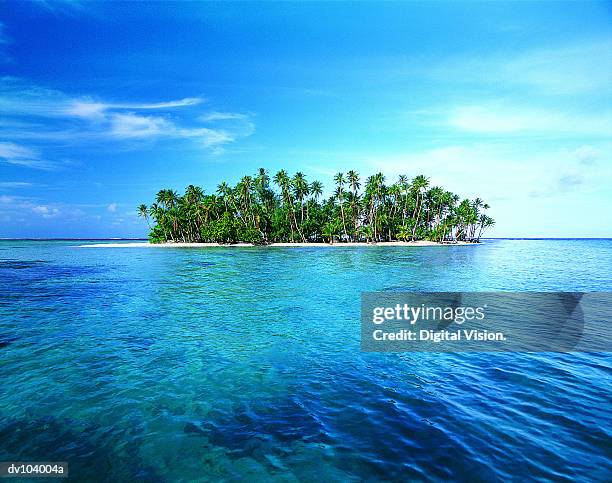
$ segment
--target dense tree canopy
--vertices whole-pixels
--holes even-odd
[[[317,181],[309,182],[301,171],[292,176],[282,169],[271,178],[263,168],[254,176],[245,176],[233,187],[224,182],[218,185],[216,193],[207,195],[200,187],[190,185],[181,197],[173,189],[164,189],[158,192],[155,202],[150,206],[143,204],[138,207],[139,214],[149,223],[154,222],[149,235],[150,242],[210,242],[227,243],[244,242],[260,244],[276,242],[321,242],[419,240],[445,241],[449,240],[478,241],[485,230],[494,224],[493,219],[484,213],[490,207],[480,199],[461,201],[459,196],[436,186],[431,188],[427,177],[420,175],[411,180],[402,175],[395,183],[388,185],[382,172],[368,177],[363,184],[357,172],[338,173],[334,178],[335,185],[331,196],[323,200],[323,185]]]

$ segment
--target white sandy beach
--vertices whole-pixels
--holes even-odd
[[[441,243],[421,240],[412,242],[399,241],[371,243],[359,242],[335,243],[331,244],[327,243],[274,243],[267,245],[257,245],[263,247],[289,247],[293,248],[308,247],[325,247],[329,248],[356,247],[398,246],[403,247],[449,246],[464,245],[475,245],[475,243],[462,242],[450,243]],[[254,247],[256,245],[245,243],[229,244],[207,243],[189,243],[175,242],[154,244],[147,242],[125,242],[121,243],[100,243],[79,245],[80,248],[141,248],[145,247],[158,248],[199,248],[222,247]]]

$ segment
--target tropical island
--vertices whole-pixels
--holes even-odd
[[[420,174],[412,179],[402,174],[395,183],[387,185],[384,174],[380,173],[367,177],[363,187],[358,172],[350,171],[334,175],[334,192],[327,198],[323,198],[323,184],[318,181],[308,182],[304,173],[298,172],[292,177],[283,169],[271,178],[263,167],[255,176],[245,176],[233,187],[225,182],[219,184],[215,194],[206,194],[199,186],[189,185],[181,197],[173,189],[162,189],[157,194],[155,202],[148,206],[142,203],[138,208],[138,212],[150,226],[149,241],[154,244],[167,243],[267,244],[374,243],[387,242],[478,243],[484,231],[495,223],[485,212],[490,207],[479,198],[462,200],[459,196],[438,186],[430,187],[428,178]]]

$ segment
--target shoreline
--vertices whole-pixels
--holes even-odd
[[[192,243],[174,242],[154,244],[148,242],[122,243],[102,243],[78,245],[77,248],[175,248],[194,248],[249,247],[260,247],[264,248],[271,247],[297,248],[318,247],[340,248],[345,247],[369,247],[388,246],[411,247],[442,246],[457,246],[478,245],[478,243],[467,242],[461,241],[444,243],[421,240],[413,242],[398,241],[370,243],[362,242],[337,242],[332,244],[319,242],[273,243],[266,245],[256,245],[248,243],[225,244],[213,243]]]

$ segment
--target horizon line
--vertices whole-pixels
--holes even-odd
[[[145,237],[18,237],[6,238],[0,237],[0,241],[102,241],[133,240],[149,240]],[[612,240],[612,236],[608,237],[487,237],[480,238],[483,240]]]

